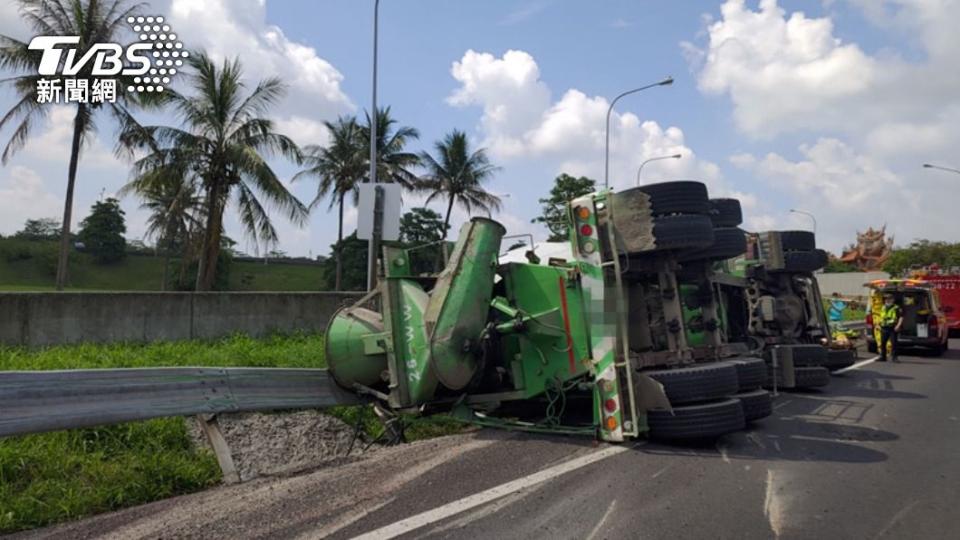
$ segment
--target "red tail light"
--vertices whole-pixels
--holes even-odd
[[[873,329],[873,318],[872,313],[868,313],[866,316],[866,324],[869,328]]]
[[[930,315],[929,318],[928,327],[929,325],[930,330],[934,330],[938,329],[939,321],[936,315]]]

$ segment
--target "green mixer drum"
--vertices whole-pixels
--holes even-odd
[[[365,386],[372,386],[383,381],[382,375],[387,369],[387,357],[380,347],[375,346],[375,340],[365,337],[374,334],[381,334],[383,330],[382,315],[368,309],[356,307],[347,307],[336,312],[328,326],[325,339],[326,359],[330,370],[338,384],[351,390],[355,382]]]

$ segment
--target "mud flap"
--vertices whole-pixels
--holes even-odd
[[[637,408],[639,412],[644,413],[649,410],[654,409],[661,409],[673,412],[672,406],[661,383],[642,373],[637,373],[633,375],[633,382],[636,389]]]

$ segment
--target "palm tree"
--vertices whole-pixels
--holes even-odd
[[[143,4],[130,5],[124,0],[19,0],[21,15],[38,35],[79,36],[76,57],[81,59],[94,44],[119,41],[127,17],[135,14]],[[14,71],[20,74],[0,80],[12,89],[16,103],[0,120],[0,130],[9,125],[17,124],[0,157],[0,161],[4,164],[27,142],[35,125],[45,118],[51,104],[38,102],[37,81],[43,77],[37,74],[42,51],[29,49],[28,44],[0,34],[0,69]],[[62,290],[67,280],[68,261],[73,200],[81,149],[96,129],[95,114],[106,109],[125,129],[132,130],[136,125],[126,106],[137,99],[137,95],[126,93],[129,77],[111,76],[117,80],[116,87],[117,101],[113,103],[76,103],[75,108],[56,280],[56,290]],[[92,62],[88,62],[73,78],[91,80]]]
[[[197,290],[210,290],[214,282],[222,235],[224,213],[231,201],[237,205],[242,225],[253,240],[266,246],[277,243],[278,238],[267,209],[258,198],[257,192],[300,227],[306,222],[307,208],[289,192],[266,161],[265,156],[280,155],[299,163],[301,159],[299,148],[291,139],[274,131],[272,122],[265,118],[267,111],[285,92],[285,86],[276,78],[262,80],[249,94],[242,80],[242,69],[238,60],[225,60],[219,68],[204,53],[193,53],[188,60],[193,73],[188,80],[195,93],[188,96],[174,91],[164,92],[164,99],[180,116],[183,127],[147,126],[141,131],[123,133],[122,142],[136,149],[150,150],[148,154],[136,162],[135,171],[140,175],[152,173],[168,177],[183,173],[196,180],[203,191],[205,224],[197,280]]]
[[[335,290],[340,290],[342,282],[342,255],[344,208],[344,200],[349,193],[356,197],[358,185],[365,176],[369,159],[361,137],[361,129],[354,117],[340,117],[335,123],[325,122],[326,127],[330,134],[331,140],[328,146],[310,145],[303,149],[306,168],[295,175],[294,180],[308,176],[318,178],[317,195],[310,206],[315,207],[324,197],[331,195],[330,209],[336,204],[338,208],[338,240],[336,246]]]
[[[377,182],[396,182],[408,189],[414,189],[418,177],[410,170],[420,165],[420,157],[415,153],[404,151],[405,146],[411,141],[419,138],[419,133],[415,128],[404,126],[394,129],[397,121],[390,116],[390,107],[377,109]],[[370,143],[370,114],[365,113],[365,125],[361,127],[361,145],[369,151]],[[369,154],[366,158],[366,166],[369,172]],[[369,176],[365,176],[364,182],[370,182]]]
[[[447,197],[447,207],[444,222],[444,231],[448,231],[451,212],[455,202],[469,213],[475,208],[488,212],[501,209],[501,199],[486,191],[481,184],[491,178],[498,168],[490,163],[484,147],[471,152],[466,135],[462,131],[455,130],[435,143],[436,158],[425,152],[421,153],[421,158],[428,172],[418,182],[418,190],[430,193],[424,204],[428,204],[436,197]]]
[[[150,211],[145,237],[150,238],[157,238],[157,248],[164,253],[164,262],[161,286],[161,290],[165,290],[168,280],[168,270],[171,257],[174,252],[180,251],[186,264],[196,231],[202,230],[203,208],[203,198],[194,179],[183,174],[176,174],[165,178],[151,171],[126,184],[121,190],[119,194],[137,193],[143,201],[140,208]]]

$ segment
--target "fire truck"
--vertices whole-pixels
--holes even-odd
[[[908,277],[925,281],[938,293],[942,310],[946,316],[947,326],[952,336],[956,336],[960,331],[960,267],[943,268],[936,264],[930,266],[911,269],[908,273]]]

